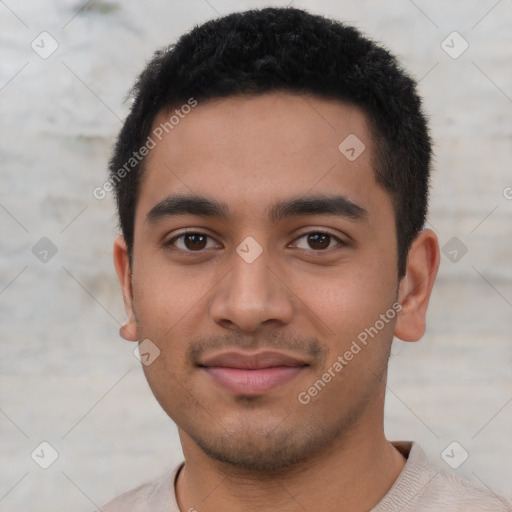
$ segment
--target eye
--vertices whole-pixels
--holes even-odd
[[[163,245],[167,248],[176,249],[180,251],[189,253],[196,252],[201,252],[205,249],[213,248],[217,246],[213,242],[213,238],[205,233],[193,231],[188,231],[175,236]],[[300,249],[309,250],[313,249],[316,252],[326,251],[333,248],[337,243],[340,247],[347,245],[340,238],[330,233],[321,231],[310,231],[299,236],[292,244]],[[305,239],[305,246],[300,247],[298,241]]]
[[[208,244],[208,239],[213,240],[210,236],[204,233],[192,231],[189,231],[176,236],[164,244],[167,247],[175,247],[181,251],[190,252],[199,252],[204,249],[211,248]]]
[[[298,248],[309,250],[307,249],[313,249],[317,252],[326,250],[332,248],[331,242],[335,241],[339,245],[343,246],[346,245],[341,239],[334,235],[327,232],[318,231],[314,231],[305,233],[300,236],[295,240],[305,239],[307,246]],[[293,244],[297,246],[297,241]]]

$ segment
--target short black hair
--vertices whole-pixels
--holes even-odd
[[[138,78],[132,90],[133,103],[118,137],[109,166],[111,186],[115,193],[120,225],[132,261],[135,213],[144,161],[137,153],[149,138],[155,117],[162,111],[195,102],[238,95],[256,95],[278,91],[340,100],[360,107],[369,120],[374,159],[373,164],[376,180],[390,195],[393,203],[397,236],[398,276],[403,277],[410,244],[424,226],[428,206],[429,180],[432,150],[427,123],[416,88],[416,83],[385,48],[364,36],[358,29],[335,20],[294,8],[269,8],[230,14],[201,24],[179,38],[176,43],[156,52]]]

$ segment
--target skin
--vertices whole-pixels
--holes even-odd
[[[398,279],[394,213],[389,193],[376,183],[372,166],[372,147],[366,116],[359,108],[336,101],[277,92],[254,97],[237,97],[201,103],[158,143],[147,159],[135,215],[133,269],[129,264],[126,246],[121,236],[114,243],[114,260],[128,317],[120,335],[131,341],[149,339],[162,351],[158,358],[144,369],[150,387],[164,410],[177,423],[186,463],[175,486],[180,510],[276,510],[338,510],[365,511],[375,506],[391,487],[406,463],[402,455],[384,438],[383,417],[387,364],[393,335],[405,341],[416,341],[423,335],[428,302],[439,264],[438,240],[431,230],[423,230],[413,242],[408,257],[405,277]],[[276,349],[299,358],[308,365],[289,381],[261,396],[238,396],[221,387],[195,365],[200,358],[224,350],[256,351],[265,348]],[[313,194],[341,194],[368,212],[364,219],[313,213],[284,219],[274,224],[267,218],[267,209],[273,202]],[[170,194],[196,194],[227,203],[230,217],[222,219],[187,214],[150,221],[146,218],[151,209]],[[402,309],[307,405],[297,401],[298,393],[308,390],[365,329],[377,321],[398,299]],[[337,147],[351,133],[365,143],[367,149],[354,161],[347,160]],[[246,262],[235,250],[250,235],[263,249],[253,263]],[[209,235],[208,242],[181,239],[166,248],[165,244],[185,229]],[[316,245],[304,234],[321,232],[336,236]],[[167,113],[161,113],[154,126],[167,119]]]

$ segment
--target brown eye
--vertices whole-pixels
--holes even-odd
[[[317,233],[313,234],[309,234],[307,239],[308,243],[312,248],[317,249],[327,249],[330,244],[330,235],[322,233]]]
[[[212,240],[210,236],[203,233],[190,231],[190,232],[183,233],[172,238],[169,242],[165,243],[165,246],[173,249],[175,248],[181,251],[186,252],[200,252],[204,249],[208,248],[209,239]]]
[[[204,249],[206,245],[206,236],[202,234],[196,233],[191,233],[184,235],[184,245],[190,250],[197,250]]]
[[[334,246],[330,243],[334,241],[337,245],[342,246],[346,245],[342,240],[335,236],[329,233],[325,232],[309,232],[302,235],[296,240],[305,240],[307,244],[302,244],[302,248],[296,241],[297,246],[302,249],[306,249],[308,250],[312,249],[316,252],[324,251],[333,247]]]

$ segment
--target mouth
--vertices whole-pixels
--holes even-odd
[[[276,352],[264,352],[253,354],[234,352],[228,352],[215,355],[200,362],[198,366],[217,384],[236,395],[245,396],[256,396],[265,394],[290,381],[306,369],[309,365],[302,360],[288,355]]]

